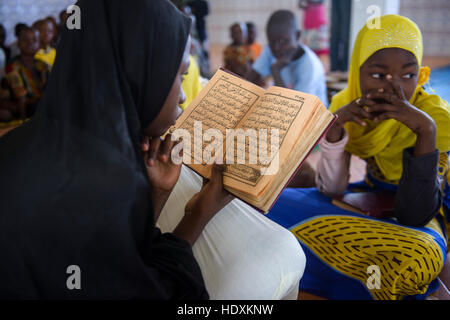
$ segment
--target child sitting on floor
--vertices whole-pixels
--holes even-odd
[[[243,23],[236,23],[231,26],[230,31],[233,42],[225,49],[224,54],[224,58],[225,68],[235,73],[240,76],[245,76],[250,69],[251,64],[253,61],[253,57],[252,52],[249,48],[247,41],[247,26]]]
[[[293,231],[306,253],[308,263],[300,287],[301,291],[330,299],[400,299],[407,298],[422,299],[439,288],[438,276],[446,260],[447,244],[447,229],[449,218],[450,190],[446,176],[450,146],[450,109],[448,103],[438,96],[427,94],[422,87],[428,82],[430,71],[428,67],[421,67],[423,50],[422,35],[416,24],[407,18],[394,14],[380,17],[381,28],[373,30],[364,25],[356,40],[350,67],[348,87],[334,97],[330,109],[340,118],[321,142],[321,158],[318,166],[317,189],[286,189],[268,217]],[[328,195],[334,196],[354,192],[355,188],[367,191],[395,192],[394,217],[381,219],[364,216],[333,206]],[[364,182],[348,186],[351,153],[367,161],[367,174]],[[373,281],[374,270],[378,270],[378,282]]]
[[[287,88],[318,96],[324,105],[328,105],[328,101],[325,78],[325,72],[322,64],[316,55],[307,47],[299,42],[301,32],[296,17],[291,11],[285,10],[278,10],[271,16],[267,25],[267,36],[269,45],[264,48],[260,56],[253,65],[251,70],[247,75],[248,80],[262,86],[266,77],[272,76],[276,86]]]
[[[249,46],[249,49],[252,51],[253,59],[254,60],[258,59],[261,54],[262,50],[262,48],[261,44],[256,41],[257,37],[258,34],[256,25],[252,22],[246,22],[248,34],[247,42]],[[253,60],[252,63],[254,62]]]
[[[12,93],[12,100],[16,103],[10,104],[5,104],[2,112],[4,117],[8,119],[14,117],[18,117],[22,119],[32,116],[36,108],[36,106],[43,93],[46,82],[49,76],[50,66],[34,57],[39,48],[39,34],[34,28],[24,27],[19,34],[18,43],[21,54],[12,60],[10,64],[5,69],[8,86]]]
[[[40,43],[40,48],[36,55],[36,59],[41,60],[52,67],[56,56],[56,49],[51,46],[54,39],[55,33],[53,22],[47,19],[36,21],[33,26],[39,31]]]

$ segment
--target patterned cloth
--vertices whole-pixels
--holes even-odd
[[[35,67],[31,70],[22,63],[19,57],[16,57],[6,68],[6,79],[15,99],[19,99],[25,97],[27,106],[38,101],[42,95],[46,83],[50,73],[50,66],[39,60],[35,59]]]
[[[231,71],[241,76],[245,76],[246,72],[255,59],[254,58],[253,53],[250,49],[249,46],[245,45],[239,46],[230,45],[226,47],[224,53],[224,57],[225,67]]]
[[[315,189],[286,189],[269,214],[268,217],[291,231],[298,239],[306,256],[306,269],[299,286],[300,290],[329,299],[338,300],[347,299],[354,300],[365,299],[395,300],[404,299],[422,299],[440,287],[436,279],[446,261],[446,240],[442,232],[440,217],[434,219],[423,228],[412,228],[399,225],[394,219],[382,220],[371,218],[347,211],[333,205],[330,198],[322,194]]]

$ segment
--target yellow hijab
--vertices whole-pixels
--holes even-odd
[[[414,54],[419,64],[422,63],[423,48],[422,35],[416,24],[408,18],[397,15],[387,15],[380,17],[380,29],[369,29],[366,24],[359,33],[355,43],[350,65],[348,87],[333,97],[330,109],[332,113],[361,96],[359,69],[365,61],[377,51],[388,48],[401,48]],[[363,159],[374,157],[379,169],[388,180],[398,181],[402,174],[402,155],[404,149],[415,145],[416,135],[408,128],[397,120],[390,119],[377,124],[367,119],[367,128],[352,122],[346,123],[345,128],[349,136],[349,141],[346,147],[347,151]],[[418,86],[410,101],[411,104],[425,112],[433,118],[437,126],[437,148],[442,152],[450,151],[450,109],[448,103],[438,96],[427,94],[422,88],[428,81],[431,70],[427,67],[421,67],[418,79]]]

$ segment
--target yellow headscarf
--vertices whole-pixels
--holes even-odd
[[[348,84],[347,88],[335,95],[332,100],[330,111],[333,112],[362,96],[361,95],[360,82],[360,68],[367,59],[379,50],[389,48],[401,48],[414,54],[420,66],[422,62],[423,48],[422,35],[417,25],[408,18],[397,15],[385,15],[380,18],[380,29],[369,29],[366,24],[359,33],[355,43],[350,66]],[[379,169],[388,180],[398,181],[402,174],[402,154],[404,149],[415,145],[416,135],[408,128],[397,120],[390,119],[377,124],[368,119],[366,128],[350,121],[344,126],[349,136],[349,141],[346,147],[347,151],[363,159],[374,157]],[[411,104],[430,115],[434,120],[437,126],[437,148],[442,152],[450,151],[450,109],[448,103],[438,96],[427,94],[422,88],[428,81],[431,70],[427,67],[421,67],[418,79],[418,86],[410,101]]]

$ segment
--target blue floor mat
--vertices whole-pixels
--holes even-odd
[[[432,93],[429,87],[433,89],[437,95],[449,102],[450,102],[450,66],[448,66],[443,68],[432,70],[431,73],[429,85],[425,86],[427,92]]]

